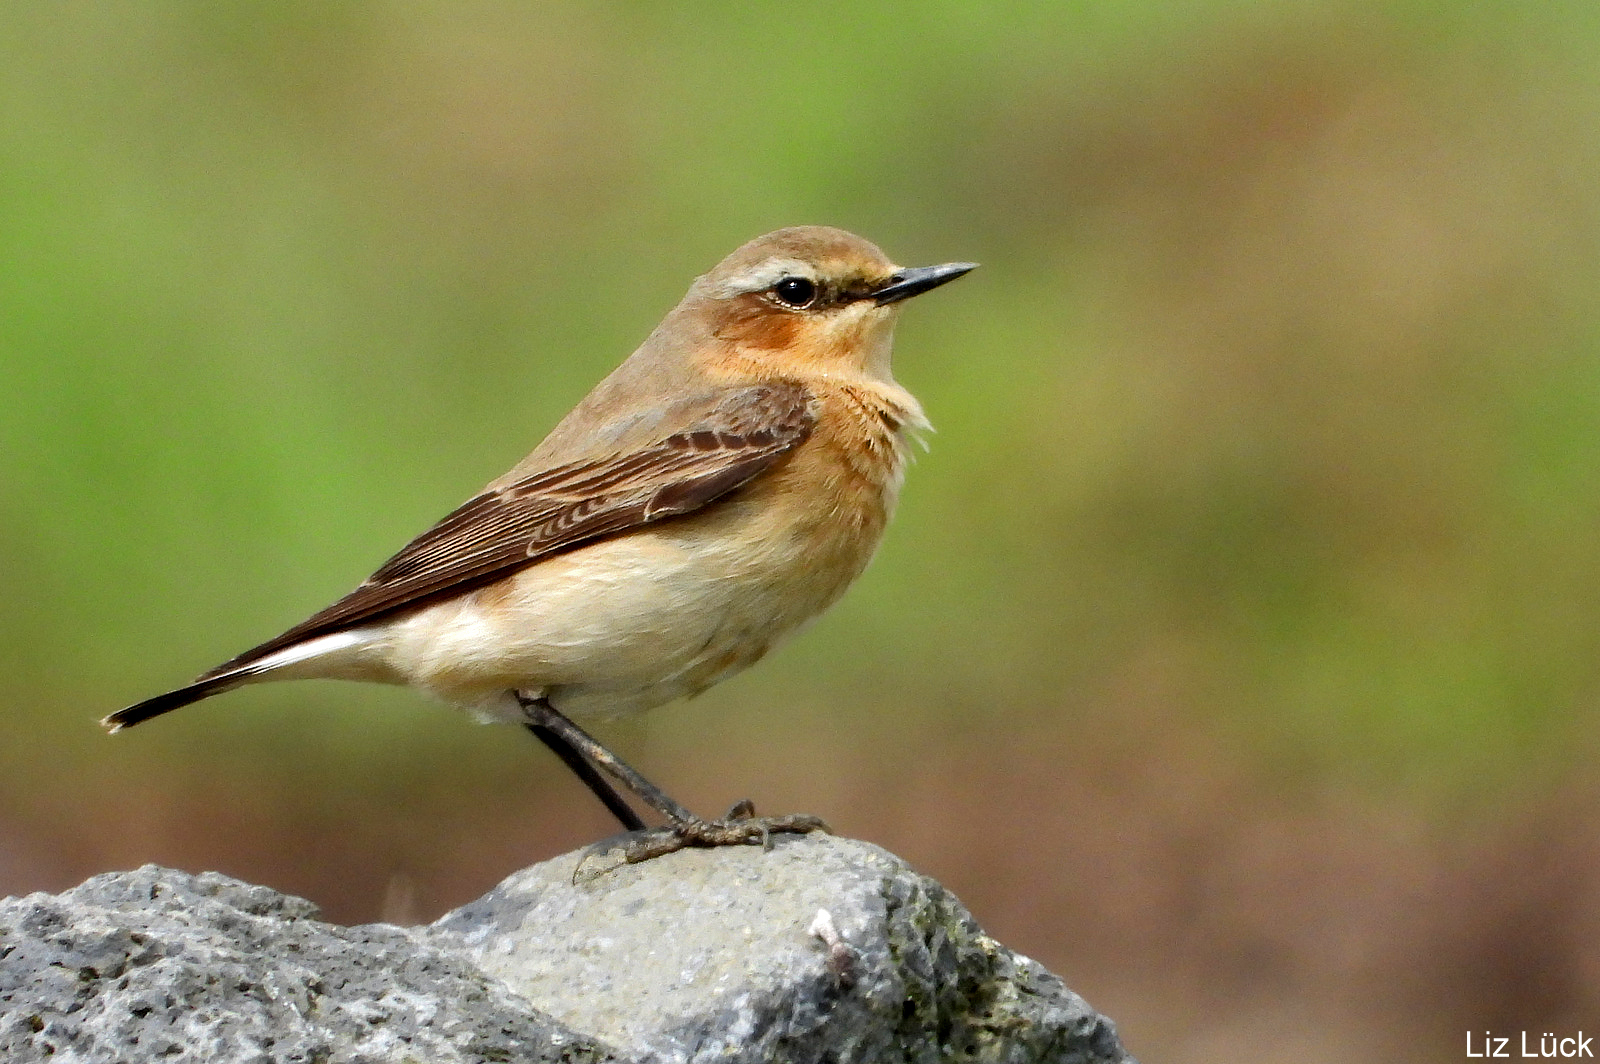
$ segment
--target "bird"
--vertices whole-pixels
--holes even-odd
[[[624,853],[630,863],[684,848],[769,842],[772,833],[828,830],[821,818],[803,814],[759,818],[747,799],[716,820],[695,816],[595,739],[577,722],[629,715],[693,695],[746,668],[833,604],[867,566],[895,509],[913,443],[931,428],[918,401],[892,377],[891,354],[895,324],[907,299],[959,278],[977,266],[969,261],[906,269],[862,237],[826,225],[780,229],[746,242],[700,277],[636,350],[576,405],[526,458],[401,549],[351,592],[299,624],[211,669],[192,682],[114,712],[101,721],[112,733],[243,685],[290,679],[329,678],[406,685],[487,721],[520,724],[557,754],[635,838]],[[651,830],[622,792],[660,813],[665,823]]]

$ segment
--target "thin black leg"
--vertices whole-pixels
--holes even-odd
[[[546,726],[529,722],[525,726],[529,732],[541,741],[571,769],[628,831],[642,830],[646,825],[631,806],[582,754],[559,735]]]
[[[589,782],[602,770],[674,824],[697,821],[695,816],[590,736],[543,698],[530,698],[517,691],[515,695],[527,718],[527,725],[591,786],[613,812],[617,811],[595,783]],[[588,772],[578,769],[572,759],[573,755],[585,762]],[[566,752],[546,738],[544,732],[566,747]],[[600,784],[616,799],[616,792],[601,779]]]
[[[525,725],[563,759],[630,830],[637,830],[638,818],[612,786],[598,775],[603,772],[666,818],[669,825],[637,835],[624,849],[624,861],[634,863],[671,853],[689,846],[721,846],[757,843],[769,847],[773,832],[804,833],[830,830],[823,820],[802,813],[776,817],[755,817],[749,801],[739,803],[720,821],[703,821],[667,795],[572,722],[544,698],[515,693],[526,718]]]

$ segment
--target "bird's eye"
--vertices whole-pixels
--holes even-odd
[[[799,309],[809,305],[816,299],[817,291],[816,284],[807,278],[791,276],[782,279],[772,289],[774,297],[784,305]]]

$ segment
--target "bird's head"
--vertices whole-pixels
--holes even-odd
[[[748,242],[695,282],[677,312],[693,317],[697,326],[715,340],[707,357],[753,360],[780,372],[861,373],[887,380],[894,323],[904,300],[968,273],[977,264],[960,262],[928,267],[906,268],[894,264],[872,243],[836,227],[809,226],[781,229]]]

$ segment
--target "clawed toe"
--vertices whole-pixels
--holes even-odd
[[[636,838],[624,848],[624,860],[631,865],[689,847],[710,847],[758,844],[770,850],[772,835],[776,833],[804,834],[818,831],[831,834],[831,829],[821,818],[805,814],[795,814],[773,817],[756,817],[747,799],[739,803],[722,820],[708,821],[695,818],[648,832]]]

